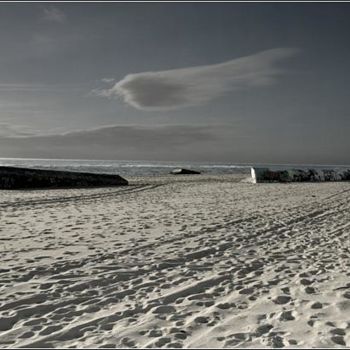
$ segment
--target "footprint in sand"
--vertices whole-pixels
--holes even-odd
[[[277,297],[272,301],[276,304],[280,304],[280,305],[289,303],[291,301],[291,297],[290,297],[286,295],[282,295]]]
[[[39,334],[40,336],[45,335],[47,335],[59,330],[62,329],[62,326],[56,325],[57,326],[54,325],[50,326],[49,326],[43,329]]]
[[[181,343],[177,342],[173,342],[169,343],[165,346],[168,348],[181,348],[183,347]]]
[[[170,343],[171,342],[171,338],[169,337],[162,337],[160,338],[154,343],[156,347],[162,347],[166,344]]]
[[[133,347],[135,346],[135,342],[131,339],[127,337],[124,337],[121,341],[121,343],[124,345],[122,346]]]
[[[259,326],[256,330],[255,332],[259,337],[269,332],[270,332],[270,330],[274,327],[270,324],[266,324]]]
[[[345,292],[343,295],[344,298],[349,299],[350,299],[350,292]]]
[[[219,303],[221,304],[217,304],[216,307],[222,310],[226,310],[236,306],[235,304],[231,303]]]
[[[346,346],[346,344],[344,340],[343,336],[339,335],[334,335],[336,336],[332,336],[331,339],[333,342],[334,343],[338,345],[345,346]]]
[[[148,336],[149,337],[155,338],[156,337],[160,337],[164,334],[163,333],[160,329],[153,329],[149,331]]]
[[[282,321],[291,321],[295,320],[295,317],[293,315],[294,311],[293,310],[289,310],[287,311],[283,311],[280,316],[279,319]]]
[[[251,341],[252,339],[252,334],[248,333],[235,333],[233,334],[232,334],[227,337],[228,338],[225,342],[223,347],[236,346],[242,343],[243,342]]]
[[[321,309],[323,308],[323,304],[319,302],[316,302],[312,304],[311,307],[313,309]]]
[[[304,290],[306,294],[315,294],[316,292],[316,291],[314,287],[307,286]]]

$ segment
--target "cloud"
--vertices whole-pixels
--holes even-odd
[[[48,87],[49,86],[45,84],[25,83],[0,83],[0,92],[16,92],[21,91],[28,92],[47,91]]]
[[[44,8],[43,11],[43,16],[42,18],[47,21],[59,23],[62,23],[66,21],[66,14],[61,10],[55,7],[51,7],[47,8]]]
[[[291,48],[276,48],[248,56],[235,59],[218,64],[192,67],[164,71],[129,74],[109,89],[93,89],[92,94],[104,97],[113,98],[122,97],[126,103],[140,110],[158,111],[201,105],[231,91],[254,87],[270,85],[275,81],[276,76],[283,71],[277,67],[277,62],[295,55],[299,50]]]
[[[57,158],[114,159],[128,159],[169,160],[169,158],[185,159],[191,156],[195,159],[208,155],[202,148],[207,146],[211,149],[217,149],[212,145],[221,139],[214,127],[204,126],[166,125],[147,126],[127,125],[112,125],[92,129],[71,131],[67,133],[27,135],[11,133],[7,129],[8,135],[0,135],[0,146],[2,157]]]
[[[113,78],[104,78],[100,80],[104,83],[112,83],[116,80]]]
[[[21,137],[34,136],[35,134],[34,130],[24,125],[14,125],[10,123],[4,122],[0,122],[0,137]]]
[[[44,93],[57,92],[68,92],[79,91],[87,88],[83,85],[63,84],[57,84],[35,83],[31,83],[21,82],[19,83],[0,83],[0,93],[9,93],[18,92],[31,93],[40,92]]]

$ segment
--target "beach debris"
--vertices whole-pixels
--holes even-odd
[[[175,175],[184,174],[200,174],[200,172],[198,171],[187,169],[181,168],[177,168],[179,169],[175,169],[171,171],[171,174]]]
[[[350,181],[350,169],[333,169],[329,168],[325,169],[285,169],[273,170],[268,168],[264,168],[252,167],[251,170],[252,183],[279,182],[316,182],[339,181]]]
[[[8,167],[1,166],[0,169],[0,189],[19,189],[42,188],[61,188],[84,187],[118,186],[123,186],[128,185],[128,181],[118,175],[75,172],[26,168]]]

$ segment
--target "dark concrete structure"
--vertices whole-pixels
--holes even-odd
[[[251,170],[252,179],[254,183],[273,182],[316,182],[339,181],[350,181],[350,169],[334,169],[330,168],[326,169],[296,169],[276,170],[272,170],[268,168],[255,168],[254,166]]]
[[[46,188],[61,188],[84,187],[118,186],[123,186],[128,185],[128,181],[118,175],[100,174],[76,172],[50,170],[8,167],[1,166],[0,169],[0,189],[23,189]]]
[[[186,174],[201,174],[199,173],[201,172],[192,170],[180,168],[179,169],[175,169],[171,171],[171,174],[175,175]]]

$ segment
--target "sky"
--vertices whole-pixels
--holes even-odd
[[[0,157],[192,161],[236,163],[350,164],[350,107],[349,90],[350,80],[349,63],[350,3],[212,3],[0,3]]]

